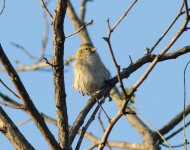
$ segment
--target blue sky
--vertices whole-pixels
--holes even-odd
[[[129,54],[134,61],[143,56],[147,47],[151,47],[155,41],[159,38],[176,15],[180,8],[181,2],[176,0],[155,0],[153,1],[145,0],[143,1],[138,1],[134,8],[130,13],[116,29],[112,35],[111,40],[116,58],[122,69],[130,65]],[[159,63],[154,69],[148,78],[139,88],[136,93],[136,101],[134,105],[147,119],[159,129],[164,125],[183,108],[183,71],[186,64],[190,58],[188,54],[175,60],[170,60],[166,62]],[[45,27],[42,17],[43,10],[39,1],[35,0],[27,1],[22,0],[18,1],[6,1],[6,6],[4,11],[0,18],[0,41],[7,55],[16,68],[15,60],[19,60],[24,64],[31,65],[34,61],[29,58],[21,51],[11,45],[11,42],[17,43],[23,46],[35,56],[39,56],[41,47],[41,39],[45,31]],[[113,76],[117,74],[106,43],[102,38],[107,35],[107,18],[109,18],[112,26],[129,6],[131,1],[122,0],[118,1],[110,0],[96,0],[87,4],[87,9],[86,22],[94,18],[94,23],[88,29],[90,36],[102,60]],[[36,107],[42,112],[56,118],[55,109],[53,81],[52,72],[39,72],[25,72],[19,74]],[[72,124],[74,120],[89,98],[88,96],[82,96],[77,92],[72,89],[72,82],[73,78],[72,65],[65,66],[65,83],[67,95],[67,100],[69,119],[69,123]],[[121,140],[135,142],[143,142],[138,134],[123,117],[114,128],[110,136],[110,140]],[[33,123],[29,123],[19,128],[36,149],[48,149],[47,145]],[[74,54],[81,43],[79,36],[75,35],[67,39],[65,43],[65,58]],[[174,27],[155,50],[154,53],[158,53],[162,50],[175,34],[179,28],[183,20],[183,18],[178,21]],[[16,123],[26,120],[29,116],[18,110],[14,110],[3,107],[10,116],[12,120]],[[147,64],[130,76],[127,80],[123,80],[126,87],[131,87],[138,79],[148,66]],[[189,32],[187,32],[174,44],[170,51],[176,50],[185,46],[189,45]],[[50,24],[49,40],[47,45],[46,58],[51,59],[53,50],[52,33],[52,29]],[[116,106],[111,102],[106,102],[103,106],[111,118],[117,111]],[[101,129],[96,119],[91,125],[89,129],[90,133],[95,131],[95,135],[102,135]],[[2,149],[11,150],[13,148],[2,134],[0,134],[0,144]],[[67,35],[75,31],[67,15],[65,21],[65,34]],[[0,78],[10,87],[15,91],[13,86],[5,73],[0,73]],[[176,138],[168,141],[172,144],[181,144],[183,141],[183,134],[179,134]],[[187,99],[189,100],[189,96],[190,87],[189,80],[190,68],[187,72]],[[79,14],[80,1],[71,1]],[[48,6],[51,12],[54,13],[55,4],[52,0]],[[52,132],[57,138],[57,129],[53,126],[48,124]],[[91,144],[86,140],[80,149],[84,149]],[[0,90],[14,98],[11,94],[0,85]],[[106,118],[102,115],[105,121],[105,125],[107,125]],[[0,0],[0,6],[4,5]],[[186,135],[190,140],[190,134]],[[189,127],[186,132],[189,133]]]

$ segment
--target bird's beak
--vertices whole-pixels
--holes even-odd
[[[96,51],[96,48],[92,48],[91,51],[92,53]]]

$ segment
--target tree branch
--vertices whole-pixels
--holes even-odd
[[[93,23],[93,20],[90,20],[90,21],[83,25],[76,31],[66,36],[65,38],[68,38],[78,33],[88,26],[89,25]]]
[[[19,107],[22,106],[21,104],[11,99],[7,96],[0,92],[0,96],[3,100],[3,101],[7,102],[11,104]]]
[[[158,131],[163,135],[167,134],[169,131],[170,131],[183,120],[183,112],[185,111],[183,111],[181,112],[175,116],[172,120],[167,123],[169,124],[167,124]],[[190,112],[190,104],[186,107],[185,112],[185,116],[187,116]],[[162,140],[162,139],[159,139],[161,144]],[[159,138],[158,136],[157,138]]]
[[[3,2],[3,7],[0,12],[0,14],[1,16],[5,8],[5,0]]]
[[[103,101],[100,101],[102,102],[98,105],[96,107],[89,119],[86,124],[82,129],[82,131],[80,135],[79,139],[76,146],[75,150],[80,150],[80,146],[84,137],[85,134],[92,121],[93,121],[100,107],[100,105],[101,105]]]
[[[80,9],[80,21],[83,22],[85,21],[86,7],[87,2],[92,1],[94,0],[81,0]]]
[[[190,20],[186,18],[181,26],[181,27],[174,37],[172,39],[166,46],[163,50],[161,50],[160,54],[154,58],[154,59],[146,70],[141,76],[137,82],[132,86],[128,93],[127,97],[129,100],[131,96],[137,89],[145,80],[148,76],[159,61],[170,48],[177,40],[182,34],[185,30],[189,21]],[[99,143],[99,148],[100,150],[104,148],[106,142],[109,135],[111,131],[111,130],[117,121],[121,118],[122,114],[121,114],[125,109],[128,103],[128,99],[127,101],[123,101],[122,107],[121,108],[111,121],[111,122],[106,129],[101,141],[100,145]]]
[[[15,148],[15,149],[30,150],[34,150],[34,149],[30,143],[29,143],[18,129],[9,117],[2,108],[0,105],[0,127],[2,131],[2,132],[9,140]]]
[[[20,64],[20,66],[15,70],[18,72],[32,71],[44,69],[50,66],[45,62],[38,62],[40,63],[36,63],[32,65],[28,65]],[[69,65],[74,59],[74,55],[73,55],[69,57],[64,61],[64,65]],[[5,71],[2,69],[0,69],[0,71]]]
[[[64,52],[64,44],[65,40],[64,29],[64,24],[63,26],[66,11],[67,5],[67,0],[58,0],[55,12],[55,15],[53,19],[53,26],[54,38],[53,42],[54,46],[53,63],[54,68],[52,66],[54,78],[55,93],[56,107],[56,111],[58,123],[59,139],[59,143],[61,147],[67,150],[70,149],[70,144],[68,138],[69,134],[68,119],[66,101],[66,97],[64,81],[64,76],[63,72],[64,68],[63,62]]]
[[[19,99],[21,98],[12,90],[0,79],[0,83],[12,94]]]
[[[52,19],[53,19],[53,15],[51,14],[43,0],[40,0],[40,2],[42,6],[47,13],[50,17]]]
[[[176,22],[180,17],[183,13],[184,14],[182,11],[184,5],[182,5],[179,12],[175,18],[174,19],[169,26],[162,35],[154,44],[151,48],[148,53],[149,53],[149,54],[153,52],[153,51],[156,47],[162,40],[170,30]]]
[[[31,115],[32,119],[38,128],[41,132],[44,137],[45,138],[52,149],[56,149],[58,150],[60,149],[59,145],[50,131],[47,126],[43,119],[34,105],[29,95],[24,86],[17,73],[10,62],[3,50],[3,49],[0,44],[0,60],[5,69],[13,83],[19,95],[20,99],[25,107],[26,107],[28,113]]]
[[[83,24],[78,17],[70,1],[68,1],[68,3],[67,12],[70,18],[70,19],[72,22],[76,30],[78,30]],[[92,45],[92,42],[86,29],[85,27],[84,29],[79,32],[80,37],[82,41],[82,43],[91,43]]]
[[[79,114],[77,118],[74,122],[72,126],[71,127],[69,134],[69,138],[70,144],[72,144],[74,140],[76,135],[80,128],[82,126],[87,115],[94,105],[95,105],[96,101],[94,98],[90,98],[87,103],[85,107],[83,109]]]
[[[178,129],[174,132],[168,136],[167,135],[166,140],[168,140],[175,136],[176,135],[183,130],[184,127],[182,127]],[[189,122],[185,124],[185,128],[186,127],[190,125],[190,120]]]
[[[146,55],[142,57],[132,64],[130,64],[126,69],[125,67],[121,73],[121,77],[122,79],[127,78],[134,72],[144,65],[153,61],[158,55],[150,54],[151,55]],[[173,52],[168,53],[163,55],[158,61],[158,62],[167,61],[165,60],[175,59],[182,55],[190,52],[190,46],[185,46],[185,47],[178,50],[176,50]],[[109,82],[110,86],[108,85],[105,86],[107,87],[113,86],[118,83],[118,81],[117,76],[116,76],[109,80]]]

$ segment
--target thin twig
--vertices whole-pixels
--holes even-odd
[[[19,66],[20,65],[17,69],[18,72],[31,71],[35,70],[44,71],[41,69],[44,69],[48,67],[48,66],[55,67],[57,66],[55,65],[53,65],[50,61],[49,62],[47,58],[44,58],[46,62],[45,63],[43,62],[39,62],[32,65],[28,65],[30,66],[22,64],[19,62]],[[75,58],[75,56],[73,55],[69,57],[64,61],[64,65],[69,65]],[[0,71],[4,71],[3,69],[1,70]],[[44,70],[47,71],[49,70]]]
[[[108,28],[109,29],[108,32],[108,36],[103,38],[107,43],[112,57],[112,59],[116,68],[117,72],[118,80],[120,84],[120,86],[124,94],[124,99],[129,102],[129,99],[125,90],[124,85],[121,78],[120,71],[120,67],[117,62],[113,52],[112,46],[110,41],[111,35],[111,34],[114,30],[119,24],[127,15],[132,8],[135,4],[138,1],[136,0],[130,5],[130,6],[127,10],[115,24],[115,26],[114,24],[112,28],[110,25],[109,19],[107,20]]]
[[[107,37],[106,37],[103,39],[107,42],[112,58],[117,71],[118,80],[120,84],[120,86],[124,94],[124,99],[127,100],[127,94],[125,90],[123,82],[120,75],[120,67],[117,62],[114,55],[112,47],[110,41],[111,32],[113,31],[110,27],[109,23],[109,19],[107,20],[108,24],[109,32]]]
[[[99,145],[95,143],[93,144],[86,148],[88,149],[85,150],[93,150],[94,149]]]
[[[1,105],[11,108],[18,109],[26,109],[26,107],[22,106],[24,105],[19,106],[6,103],[2,102],[0,102],[0,106]]]
[[[31,121],[32,121],[32,118],[29,118],[21,122],[16,124],[17,128],[18,127],[22,126]]]
[[[68,38],[78,33],[89,25],[93,23],[93,19],[91,20],[85,24],[81,26],[78,30],[66,36],[65,38]]]
[[[120,23],[128,14],[133,7],[137,1],[138,0],[134,0],[132,4],[130,6],[126,11],[115,24],[116,25],[112,25],[114,26],[110,29],[113,31]]]
[[[57,67],[57,65],[55,65],[49,62],[49,60],[47,58],[43,57],[43,59],[47,62],[45,63],[49,65],[53,68],[54,67]]]
[[[184,128],[184,126],[182,126],[182,127],[178,129],[174,132],[170,134],[170,135],[165,138],[167,140],[171,139],[173,137],[183,130]],[[190,121],[187,123],[186,123],[185,127],[189,126],[190,125]]]
[[[83,24],[80,20],[75,11],[71,3],[71,1],[68,1],[68,3],[67,12],[70,18],[70,19],[72,22],[76,30],[78,30]],[[82,43],[91,43],[92,45],[92,42],[89,35],[87,30],[86,29],[85,27],[83,31],[82,29],[80,33],[79,31],[79,35],[82,41]]]
[[[105,131],[100,143],[99,144],[98,148],[99,150],[103,150],[103,149],[105,146],[107,142],[108,137],[112,129],[117,121],[121,118],[123,114],[123,110],[119,110],[117,114],[112,118]]]
[[[148,76],[159,61],[169,49],[176,41],[182,34],[185,30],[189,21],[186,16],[186,18],[178,32],[176,34],[168,44],[160,53],[152,62],[147,69],[142,75],[136,83],[131,88],[128,93],[128,97],[130,98],[130,97],[144,81]],[[123,112],[125,109],[129,100],[127,101],[123,101],[123,103],[120,111],[115,115],[113,122],[109,124],[103,136],[100,144],[99,145],[99,149],[102,150],[105,145],[105,144],[110,133],[114,125],[120,118],[122,116],[121,111]]]
[[[13,42],[10,43],[10,44],[15,47],[19,49],[26,54],[29,58],[34,59],[39,59],[37,57],[33,55],[25,48],[21,45]]]
[[[184,94],[183,109],[183,124],[184,138],[184,149],[186,150],[187,148],[187,143],[186,145],[187,141],[186,130],[186,125],[185,127],[186,123],[186,115],[185,111],[186,107],[186,72],[187,68],[190,63],[190,60],[186,65],[184,69]]]
[[[76,135],[80,128],[83,124],[86,117],[89,112],[93,107],[96,103],[96,100],[94,98],[90,98],[87,102],[86,106],[82,109],[78,116],[71,127],[70,130],[69,138],[70,144],[72,144],[76,136]]]
[[[101,114],[102,110],[100,110],[98,114],[98,120],[100,125],[103,132],[104,133],[105,132],[105,128],[101,119]],[[106,145],[107,144],[109,150],[113,150],[112,149],[107,141]]]
[[[86,10],[86,6],[87,2],[92,1],[94,0],[81,0],[80,9],[80,21],[83,22],[84,22],[85,18]]]
[[[3,2],[3,7],[1,11],[0,10],[0,14],[1,16],[5,8],[5,0]]]
[[[187,0],[183,0],[185,1],[183,3],[185,7],[186,18],[188,21],[190,17],[189,14],[189,9]]]
[[[98,117],[97,117],[101,128],[104,133],[105,129],[105,128],[101,119],[101,114],[102,110],[100,110],[98,114]]]
[[[42,0],[40,0],[40,2],[42,6],[47,13],[50,17],[52,20],[53,18],[53,16],[48,9],[44,1]]]
[[[97,103],[101,109],[104,113],[109,122],[110,122],[111,119],[110,118],[104,109],[102,105],[103,102],[104,104],[105,98],[101,99],[101,104],[100,101],[96,98],[95,98],[97,102]]]
[[[190,61],[189,61],[186,66],[184,72],[184,108],[183,119],[184,133],[184,150],[187,150],[187,143],[186,130],[185,123],[186,125],[185,120],[185,113],[186,99],[186,79],[185,78],[186,70],[190,62]],[[186,20],[189,21],[190,17],[188,8],[188,4],[187,0],[184,0],[184,4],[186,15]],[[187,27],[186,28],[187,30]]]
[[[166,139],[159,131],[146,117],[138,111],[136,110],[134,110],[137,114],[141,116],[146,123],[152,128],[154,129],[154,130],[161,138],[168,146],[170,149],[171,150],[173,150],[172,146],[170,145]]]
[[[45,27],[45,32],[41,40],[41,53],[39,58],[37,62],[37,63],[41,61],[45,56],[45,53],[48,41],[49,35],[48,37],[49,31],[49,27],[47,15],[44,10],[43,15],[43,19]]]
[[[175,18],[174,19],[169,26],[162,35],[155,43],[152,47],[153,48],[149,49],[148,53],[151,54],[156,47],[162,40],[170,30],[179,18],[183,13],[182,12],[184,5],[182,5],[179,12]]]
[[[159,132],[163,135],[166,135],[170,130],[171,132],[171,128],[172,129],[176,126],[183,120],[183,116],[184,110],[179,113],[165,125],[160,129],[159,128]],[[186,117],[190,112],[190,104],[186,107],[185,112]],[[160,139],[160,144],[162,142]]]
[[[103,102],[102,100],[97,107],[95,109],[89,119],[86,124],[82,129],[82,131],[80,137],[78,141],[75,149],[78,150],[80,149],[80,146],[84,137],[85,134],[88,128],[94,119],[96,114],[98,111]]]
[[[99,149],[102,150],[107,142],[108,137],[112,129],[115,124],[121,117],[124,113],[124,107],[127,106],[127,105],[130,100],[130,96],[132,95],[128,96],[125,90],[123,82],[121,78],[120,71],[120,67],[117,62],[114,55],[110,40],[111,36],[111,34],[114,30],[119,24],[127,15],[132,8],[135,4],[138,1],[136,0],[130,5],[130,6],[127,10],[115,24],[115,26],[114,24],[112,28],[110,25],[109,19],[107,20],[108,28],[109,29],[108,32],[108,36],[103,38],[107,43],[112,57],[112,59],[116,68],[117,72],[118,82],[119,80],[120,86],[124,94],[124,99],[125,99],[124,101],[126,102],[122,109],[118,111],[118,112],[115,116],[110,122],[110,123],[105,131],[100,144],[99,145]]]
[[[172,145],[173,148],[178,148],[184,146],[184,144],[180,144],[176,145]],[[163,146],[168,148],[168,146],[164,144],[160,144]],[[190,143],[190,142],[187,142],[188,146]]]
[[[1,97],[3,101],[7,102],[13,105],[20,106],[21,106],[21,104],[15,101],[9,97],[0,92],[0,97]]]
[[[0,79],[0,83],[9,91],[11,92],[9,93],[11,93],[16,97],[19,99],[21,98],[12,90]]]

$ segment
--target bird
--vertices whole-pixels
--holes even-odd
[[[88,43],[83,43],[78,49],[75,55],[75,60],[73,64],[73,69],[74,75],[73,86],[74,90],[80,91],[79,92],[83,95],[88,95],[92,96],[95,94],[105,85],[106,81],[110,79],[111,77],[110,73],[109,72],[104,65],[101,60],[97,52],[96,48],[93,47],[92,44]]]

